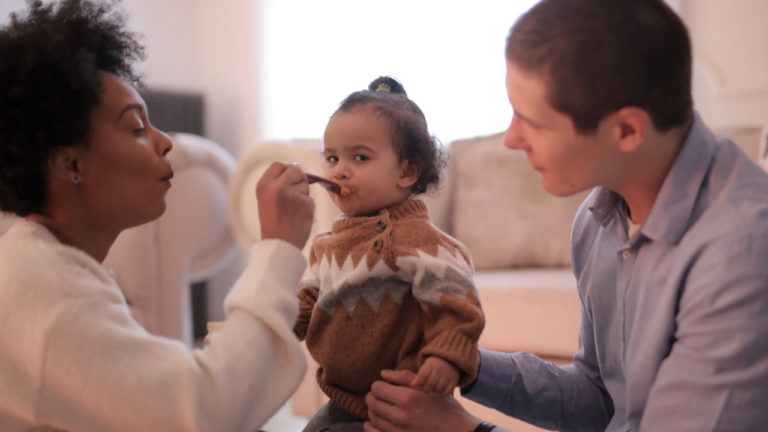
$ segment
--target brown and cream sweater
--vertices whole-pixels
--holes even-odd
[[[303,280],[299,294],[300,314],[294,330],[300,339],[304,339],[311,354],[318,363],[317,380],[323,391],[343,409],[361,419],[368,419],[365,397],[382,369],[407,369],[416,372],[427,356],[437,356],[455,365],[460,371],[460,386],[475,380],[479,360],[477,342],[484,325],[484,317],[473,279],[473,266],[466,247],[431,224],[425,203],[418,200],[408,200],[368,217],[338,217],[330,230],[314,237],[309,259],[313,277]]]

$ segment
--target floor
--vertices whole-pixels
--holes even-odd
[[[262,428],[265,432],[302,432],[303,428],[307,424],[309,419],[293,415],[290,410],[290,401],[278,411]]]

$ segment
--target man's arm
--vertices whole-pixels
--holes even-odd
[[[768,430],[768,233],[758,233],[707,245],[691,268],[680,299],[676,322],[675,340],[668,356],[662,361],[651,390],[639,425],[633,424],[633,430],[650,431],[747,431]]]

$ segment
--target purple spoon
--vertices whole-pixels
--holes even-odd
[[[306,174],[308,180],[308,184],[318,183],[318,184],[330,192],[342,196],[346,196],[353,192],[352,190],[346,187],[340,185],[332,181],[316,175],[310,174]]]

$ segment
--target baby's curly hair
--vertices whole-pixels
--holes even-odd
[[[417,180],[411,187],[411,195],[417,195],[438,189],[441,181],[441,172],[447,164],[447,153],[437,139],[429,133],[425,117],[421,109],[409,98],[402,84],[394,78],[387,76],[380,76],[369,84],[368,89],[352,93],[343,100],[336,112],[348,112],[361,107],[369,107],[390,122],[395,150],[400,162],[408,160],[410,165],[419,166],[420,174]]]
[[[115,10],[116,1],[66,0],[49,4],[30,0],[25,17],[12,13],[9,25],[0,26],[0,132],[0,210],[21,216],[42,212],[47,201],[47,163],[54,150],[61,147],[70,147],[84,142],[90,130],[90,113],[99,103],[103,84],[95,72],[104,71],[114,74],[135,85],[140,85],[140,78],[132,66],[145,58],[143,46],[137,42],[138,36],[127,30],[124,16]]]

